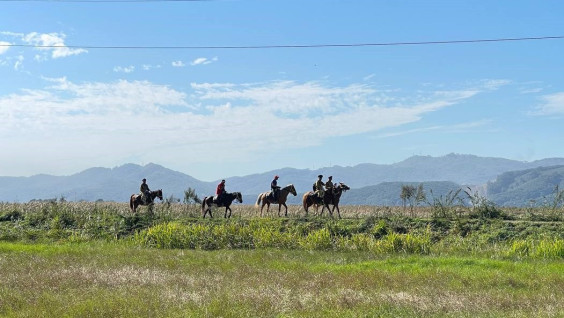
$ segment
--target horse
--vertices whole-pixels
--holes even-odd
[[[255,206],[261,205],[261,210],[260,214],[261,218],[264,205],[267,205],[267,212],[269,211],[270,203],[279,205],[278,215],[280,218],[281,206],[285,206],[285,217],[288,217],[287,211],[288,209],[286,203],[287,197],[289,193],[293,194],[295,197],[297,194],[296,190],[293,184],[289,184],[279,190],[278,196],[278,200],[274,200],[270,195],[271,191],[261,193],[258,196]]]
[[[320,213],[321,216],[326,206],[332,218],[335,207],[338,213],[339,218],[341,218],[339,206],[340,196],[341,198],[342,193],[351,189],[347,185],[341,182],[335,185],[332,191],[326,191],[322,202],[313,195],[313,192],[308,192],[304,194],[302,200],[303,206],[306,212],[307,217],[309,207],[315,204],[316,212],[320,203],[324,205]],[[328,205],[334,205],[331,210]]]
[[[205,197],[202,201],[202,209],[203,217],[204,219],[209,211],[210,218],[213,218],[211,210],[212,206],[225,207],[225,211],[224,218],[230,218],[232,213],[230,206],[235,198],[239,203],[243,202],[242,198],[242,194],[239,192],[235,192],[231,193],[226,193],[221,196],[219,201],[214,201],[214,196]],[[229,209],[229,216],[227,216],[227,212]]]
[[[154,191],[150,191],[150,202],[148,203],[142,202],[140,194],[132,194],[130,197],[130,208],[133,213],[137,213],[136,212],[137,207],[141,205],[146,206],[152,205],[154,201],[157,196],[162,202],[163,198],[162,189],[161,189]]]

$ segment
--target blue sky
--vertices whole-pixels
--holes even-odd
[[[109,2],[60,2],[40,1],[0,1],[0,170],[1,176],[27,176],[38,174],[69,175],[91,167],[113,167],[128,163],[145,164],[153,162],[207,181],[289,167],[314,169],[335,165],[348,166],[363,163],[393,164],[414,155],[441,156],[452,152],[529,161],[550,157],[564,157],[562,142],[564,135],[564,39],[453,44],[300,48],[223,49],[219,47],[418,42],[559,36],[564,36],[564,1],[303,1],[252,0]]]

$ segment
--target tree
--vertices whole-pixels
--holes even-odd
[[[413,217],[414,206],[426,200],[426,195],[425,193],[422,182],[416,189],[414,185],[402,185],[402,188],[400,196],[403,202],[404,209],[406,208],[406,204],[409,203],[410,209],[410,213]]]
[[[196,193],[196,190],[189,187],[188,188],[188,189],[184,191],[184,198],[183,202],[186,204],[191,204],[196,203],[194,204],[199,204],[202,202],[201,200]]]
[[[400,198],[402,199],[404,209],[406,208],[406,204],[409,202],[411,206],[416,192],[416,188],[412,185],[402,185],[401,190]]]

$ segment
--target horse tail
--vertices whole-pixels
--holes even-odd
[[[206,203],[207,197],[205,197],[202,199],[201,210],[203,214],[204,212]]]
[[[307,201],[309,192],[305,192],[307,193],[304,193],[302,200],[303,207],[306,212],[308,209],[308,203]]]
[[[259,194],[256,202],[255,205],[257,208],[260,204],[261,200],[263,194],[261,194],[263,193]]]

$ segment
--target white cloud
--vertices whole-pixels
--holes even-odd
[[[143,70],[147,71],[153,69],[157,69],[161,68],[161,65],[157,65],[143,64],[142,67]]]
[[[9,46],[11,43],[3,41],[0,41],[0,55],[5,53],[9,50],[10,46]]]
[[[293,150],[323,143],[326,138],[378,131],[384,128],[395,127],[418,121],[426,114],[453,105],[473,96],[475,91],[428,92],[426,97],[399,98],[369,86],[356,84],[340,87],[332,87],[316,82],[298,83],[290,81],[239,84],[225,83],[193,83],[191,95],[164,86],[145,81],[120,81],[109,83],[74,83],[64,78],[50,78],[51,85],[39,90],[25,90],[20,93],[0,97],[0,133],[7,142],[3,144],[4,154],[0,160],[0,167],[10,167],[10,171],[0,171],[0,175],[13,174],[18,165],[22,170],[37,165],[38,159],[45,165],[52,164],[53,168],[62,167],[76,171],[91,166],[112,166],[127,162],[161,162],[175,165],[251,158],[265,151]]]
[[[172,64],[173,67],[185,67],[186,65],[185,63],[179,60],[180,61],[173,61]]]
[[[483,87],[490,90],[496,90],[503,86],[510,84],[511,82],[510,80],[498,79],[489,79],[487,80],[483,80],[482,83]]]
[[[64,40],[67,35],[60,33],[41,33],[34,32],[23,35],[22,39],[24,43],[35,45],[37,50],[51,52],[51,58],[55,59],[75,55],[89,52],[85,49],[79,48],[70,48],[65,45]]]
[[[376,136],[376,138],[384,138],[400,136],[410,134],[432,131],[440,131],[446,133],[467,133],[476,129],[477,128],[481,128],[486,125],[490,124],[493,121],[489,119],[485,119],[483,120],[463,123],[452,125],[443,125],[431,126],[400,131],[385,133]],[[480,131],[483,132],[482,128]]]
[[[15,58],[14,69],[16,70],[20,70],[21,67],[23,63],[24,59],[24,57],[20,55]]]
[[[113,70],[114,72],[131,73],[135,70],[135,66],[128,66],[124,67],[120,66],[115,66]]]
[[[194,60],[190,63],[192,66],[199,65],[204,65],[212,63],[218,61],[218,59],[219,58],[215,57],[211,59],[210,59],[203,57],[201,57]]]
[[[561,92],[542,96],[543,104],[540,105],[532,112],[529,114],[542,116],[559,115],[564,115],[564,92]]]

